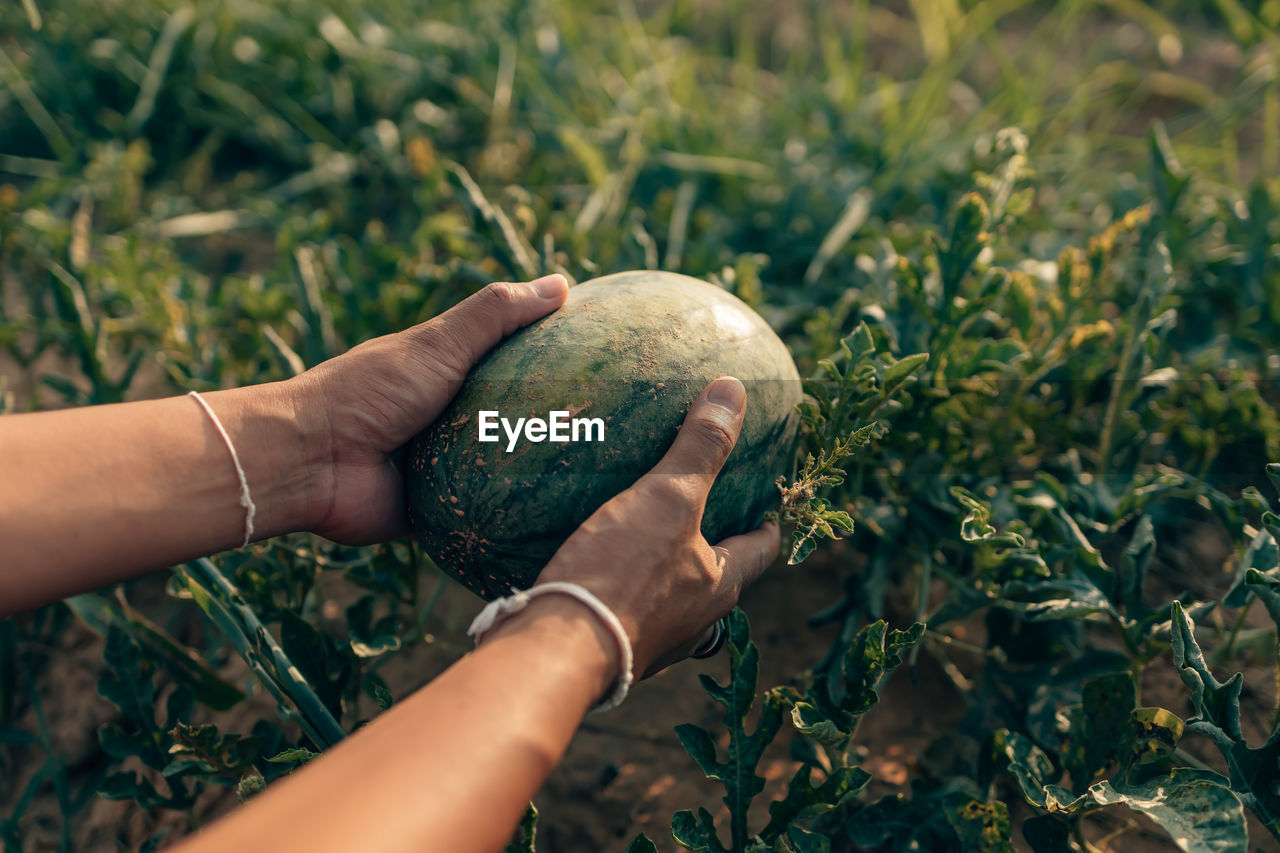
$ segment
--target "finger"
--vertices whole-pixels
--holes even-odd
[[[756,580],[777,557],[780,543],[780,531],[777,523],[767,522],[750,532],[727,538],[716,545],[715,550],[721,557],[725,581],[731,584],[738,591]]]
[[[714,481],[734,447],[742,424],[746,402],[745,387],[734,377],[720,377],[708,385],[691,406],[675,440],[663,458],[647,476],[659,478],[673,478],[689,485],[691,499],[702,505]]]
[[[461,376],[504,337],[560,307],[567,296],[568,283],[561,274],[551,274],[526,283],[492,283],[444,313],[406,332],[412,345],[430,348],[435,359],[452,368]]]

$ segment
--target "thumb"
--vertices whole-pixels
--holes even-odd
[[[699,508],[703,505],[714,481],[735,445],[745,413],[746,393],[743,384],[734,377],[720,377],[711,383],[693,403],[674,442],[664,457],[647,476],[675,478],[688,484],[691,498],[696,499]]]
[[[565,301],[568,285],[563,275],[552,274],[524,283],[491,283],[444,313],[405,332],[411,345],[429,348],[438,362],[456,370],[460,379],[474,364],[507,335],[560,307]]]

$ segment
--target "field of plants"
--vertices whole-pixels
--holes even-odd
[[[1280,851],[1280,13],[1278,0],[781,0],[327,0],[11,0],[0,7],[0,414],[139,399],[289,377],[366,339],[428,319],[486,283],[562,271],[574,282],[625,269],[670,269],[717,282],[757,309],[787,343],[805,379],[803,455],[781,492],[785,553],[734,612],[726,654],[681,664],[641,685],[619,711],[590,718],[512,841],[512,851],[973,851]],[[287,774],[443,670],[470,647],[462,631],[481,604],[407,541],[356,550],[295,534],[0,621],[0,836],[7,851],[152,850],[172,843]]]

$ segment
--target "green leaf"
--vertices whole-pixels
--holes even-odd
[[[861,322],[850,334],[841,341],[841,350],[853,365],[876,352],[876,347],[869,327],[865,322]]]
[[[996,533],[996,529],[989,523],[990,510],[986,503],[959,486],[952,486],[949,490],[951,494],[968,512],[961,523],[960,536],[965,542],[973,542],[988,539]]]
[[[640,833],[631,842],[626,849],[625,853],[659,853],[657,846],[644,833]]]
[[[752,799],[764,789],[765,779],[756,773],[756,768],[765,748],[776,736],[782,721],[782,699],[774,693],[766,695],[754,732],[747,732],[744,722],[754,703],[757,682],[759,650],[750,639],[749,623],[741,610],[735,608],[728,616],[727,648],[730,667],[730,680],[723,686],[705,675],[700,680],[706,692],[725,709],[724,721],[729,733],[727,760],[720,763],[710,734],[697,726],[683,725],[676,729],[677,737],[706,776],[725,785],[724,801],[729,810],[732,850],[742,850],[750,837],[747,829],[747,814]],[[687,828],[700,826],[689,817],[681,826]],[[673,819],[673,833],[677,829]]]
[[[282,751],[266,759],[269,763],[305,763],[319,756],[319,753],[314,752],[304,747],[294,747]]]
[[[536,853],[536,835],[538,811],[535,805],[530,802],[519,824],[512,840],[504,849],[503,853]]]
[[[838,813],[853,803],[858,792],[862,790],[872,778],[868,772],[859,767],[835,767],[825,777],[822,783],[816,786],[812,783],[813,767],[802,765],[789,783],[786,796],[769,804],[770,821],[760,835],[767,843],[799,820],[807,820]]]
[[[1176,600],[1171,606],[1173,656],[1183,682],[1192,691],[1192,704],[1197,714],[1186,722],[1186,728],[1209,737],[1223,754],[1229,767],[1231,788],[1244,799],[1264,823],[1273,827],[1280,818],[1280,727],[1275,728],[1262,747],[1250,748],[1242,733],[1240,721],[1240,697],[1244,677],[1238,672],[1226,682],[1218,682],[1209,669],[1194,635],[1194,623]]]
[[[1022,826],[1023,837],[1031,847],[1032,853],[1079,853],[1071,838],[1072,830],[1071,824],[1055,815],[1038,815],[1025,820]]]
[[[1117,575],[1118,598],[1130,618],[1142,618],[1148,611],[1143,604],[1142,595],[1148,565],[1156,547],[1153,524],[1149,515],[1144,514],[1140,517],[1130,541],[1123,553]]]
[[[827,837],[818,833],[796,826],[791,826],[786,833],[786,838],[789,843],[786,849],[795,853],[830,853],[831,843]]]
[[[1232,587],[1223,600],[1223,604],[1230,607],[1240,607],[1247,603],[1250,593],[1256,591],[1248,580],[1248,571],[1253,570],[1265,576],[1275,576],[1280,566],[1280,550],[1272,533],[1264,527],[1252,539],[1242,558]]]
[[[400,649],[401,643],[396,620],[387,618],[379,620],[375,624],[373,620],[373,609],[377,600],[374,595],[365,595],[346,610],[350,646],[353,653],[360,658],[373,658]]]
[[[127,734],[119,725],[108,724],[104,750],[132,750],[115,756],[136,755],[149,767],[159,769],[168,763],[166,738],[155,722],[155,706],[154,665],[144,659],[139,645],[121,629],[113,626],[109,629],[104,654],[106,670],[98,681],[98,694],[117,707],[124,721],[133,731]]]
[[[793,532],[793,546],[788,559],[788,565],[798,565],[810,556],[817,547],[817,530],[811,526],[805,529],[798,529]]]
[[[1182,719],[1172,712],[1159,707],[1143,707],[1133,709],[1131,720],[1134,732],[1134,757],[1139,764],[1146,764],[1163,759],[1173,752],[1185,729],[1185,725]]]
[[[949,492],[968,512],[961,523],[960,534],[962,540],[966,542],[982,542],[999,546],[1020,547],[1026,544],[1022,536],[1012,531],[1000,534],[990,522],[991,511],[989,505],[961,487],[951,486]]]
[[[996,801],[985,803],[970,799],[966,801],[961,797],[961,801],[949,804],[945,811],[946,817],[956,834],[965,853],[1012,853],[1011,834],[1011,825],[1007,806],[1002,802]]]
[[[686,810],[677,811],[673,816],[671,824],[672,836],[680,845],[696,853],[726,853],[717,836],[711,814],[704,808],[699,808],[696,818],[692,811]]]
[[[133,771],[113,773],[107,776],[98,788],[98,792],[107,799],[122,800],[132,800],[144,808],[182,808],[182,804],[176,803],[170,798],[161,795],[149,781]]]
[[[221,711],[227,710],[246,697],[244,692],[222,678],[201,658],[162,629],[136,613],[123,610],[102,595],[87,593],[66,598],[64,603],[93,630],[104,635],[113,627],[129,634],[149,658],[157,662],[180,683],[190,687],[198,701],[210,708]]]
[[[168,779],[189,774],[233,785],[240,780],[262,754],[278,750],[282,736],[278,727],[260,721],[248,737],[237,733],[221,734],[215,724],[192,726],[179,721],[169,734],[173,741],[168,753],[174,758],[162,771]]]
[[[1194,624],[1184,611],[1181,604],[1175,601],[1171,606],[1172,620],[1172,644],[1173,656],[1183,682],[1192,692],[1192,702],[1198,716],[1187,722],[1191,729],[1209,735],[1223,750],[1230,750],[1235,743],[1244,741],[1240,725],[1239,695],[1244,682],[1240,672],[1224,683],[1217,681],[1209,669],[1194,635]]]
[[[1098,613],[1115,614],[1114,605],[1084,572],[1076,571],[1070,577],[1034,578],[1028,581],[1012,581],[1005,584],[1002,591],[1005,597],[1000,605],[1021,614],[1023,618],[1032,621],[1073,620]]]
[[[1136,693],[1132,674],[1126,671],[1106,674],[1089,680],[1084,685],[1082,703],[1073,725],[1065,738],[1062,750],[1062,759],[1078,789],[1082,790],[1097,779],[1115,772],[1131,753],[1131,722]]]
[[[681,724],[674,729],[678,739],[685,750],[692,758],[708,779],[715,781],[723,781],[719,773],[720,765],[718,759],[715,745],[710,733],[703,728],[692,724]]]
[[[945,810],[940,799],[918,790],[912,799],[908,800],[901,794],[889,795],[866,807],[853,812],[845,822],[845,833],[858,849],[904,851],[947,851],[957,849],[953,833],[943,814]]]
[[[1178,767],[1168,776],[1150,780],[1140,785],[1120,785],[1111,781],[1098,782],[1089,792],[1100,805],[1122,804],[1148,817],[1168,833],[1180,849],[1189,853],[1248,853],[1248,838],[1243,806],[1234,792],[1218,781],[1218,776]]]
[[[335,719],[340,719],[343,711],[343,688],[355,666],[346,650],[339,647],[339,643],[315,628],[293,612],[284,612],[281,617],[280,642],[283,650]]]
[[[1053,783],[1058,774],[1048,756],[1027,737],[1019,733],[1003,729],[996,732],[993,741],[995,749],[1005,761],[1007,770],[1018,784],[1027,802],[1049,812],[1075,812],[1087,801],[1085,796],[1075,796],[1069,791]]]
[[[840,747],[848,740],[849,732],[842,729],[811,704],[806,702],[798,702],[792,707],[791,716],[793,725],[797,731],[814,741],[828,747]]]
[[[928,353],[917,353],[898,360],[886,368],[882,396],[886,398],[892,397],[897,390],[917,371],[928,361],[929,357]]]
[[[1265,465],[1265,471],[1275,490],[1280,494],[1280,463],[1272,462]]]
[[[844,696],[840,703],[841,709],[849,715],[860,715],[873,707],[878,700],[878,688],[882,680],[903,662],[899,652],[918,643],[923,636],[925,625],[917,622],[905,631],[897,630],[887,633],[887,624],[881,620],[863,628],[848,647],[841,661],[841,672],[845,687]]]

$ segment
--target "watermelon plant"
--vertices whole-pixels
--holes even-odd
[[[0,413],[131,399],[289,377],[367,338],[429,318],[489,281],[556,271],[582,282],[620,271],[681,272],[752,308],[784,343],[802,379],[795,466],[742,473],[774,502],[786,543],[764,593],[748,591],[701,683],[673,694],[690,664],[639,688],[602,735],[617,738],[538,796],[510,849],[668,851],[1242,851],[1280,845],[1280,715],[1276,693],[1280,612],[1280,358],[1280,138],[1276,3],[747,2],[506,0],[161,3],[26,0],[0,8]],[[466,651],[462,630],[480,602],[453,582],[449,555],[405,541],[354,549],[297,534],[0,621],[0,836],[6,849],[151,849],[187,833],[315,757]]]

